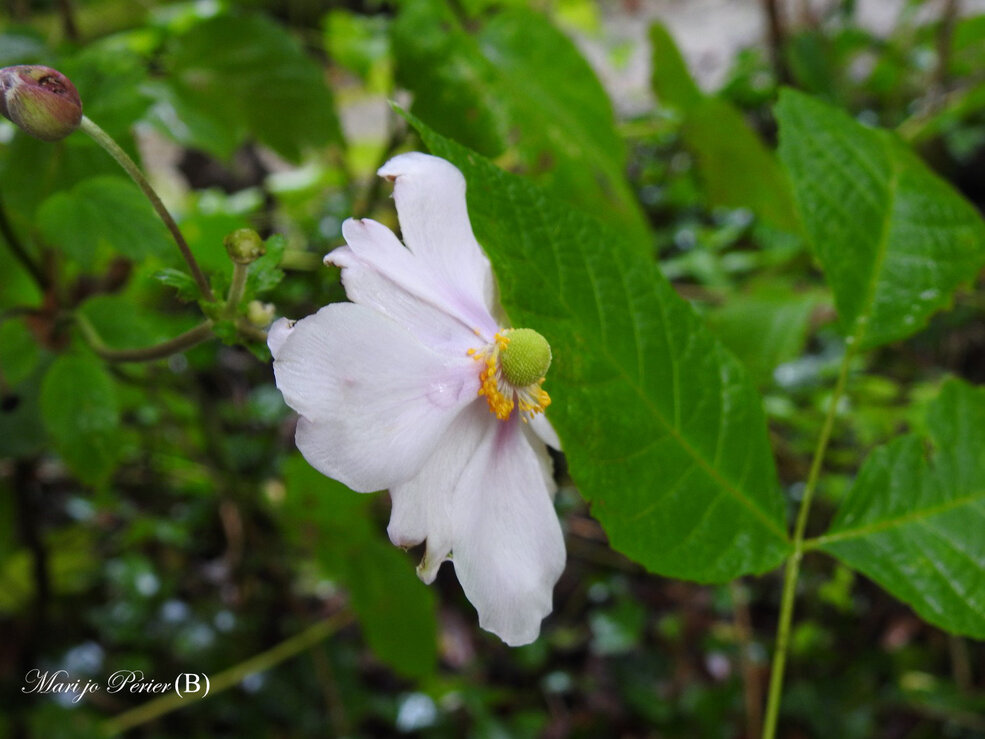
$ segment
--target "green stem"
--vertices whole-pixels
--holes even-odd
[[[125,151],[102,129],[86,116],[83,116],[79,128],[97,142],[127,173],[138,186],[150,202],[172,235],[196,282],[203,297],[210,302],[214,302],[215,298],[206,279],[176,223],[144,175]]]
[[[266,331],[252,324],[246,318],[241,318],[236,321],[236,328],[241,335],[253,340],[265,344],[267,340],[268,336]]]
[[[107,346],[88,319],[82,313],[76,313],[72,316],[86,342],[97,355],[108,361],[117,362],[142,362],[158,360],[188,349],[213,337],[213,321],[207,320],[191,329],[169,340],[152,346],[133,349],[114,349]]]
[[[840,399],[844,393],[848,375],[858,337],[853,337],[847,348],[841,363],[837,383],[829,402],[829,406],[821,433],[816,446],[796,521],[792,543],[793,550],[786,563],[775,651],[772,664],[765,720],[761,739],[775,739],[786,660],[789,644],[796,590],[800,566],[804,551],[804,535],[812,501],[833,427]]]
[[[182,697],[175,693],[169,693],[123,713],[106,722],[103,727],[106,735],[115,735],[151,721],[179,708],[185,707],[205,698],[224,691],[240,683],[250,675],[263,672],[306,650],[340,630],[353,619],[349,612],[341,612],[321,621],[270,649],[246,660],[210,678],[207,695],[199,693]]]
[[[238,306],[242,300],[245,292],[246,283],[249,269],[249,265],[239,262],[234,262],[233,273],[230,286],[227,297],[225,311],[228,316],[232,316],[236,315]]]

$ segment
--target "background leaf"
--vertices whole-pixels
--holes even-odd
[[[762,283],[748,292],[732,296],[708,315],[709,324],[719,338],[746,366],[754,378],[761,384],[768,383],[776,367],[801,355],[806,342],[812,314],[820,299],[816,293],[794,291],[779,284]]]
[[[648,252],[650,239],[644,218],[625,177],[626,149],[614,126],[610,100],[592,70],[571,41],[542,14],[516,7],[496,13],[473,35],[465,31],[443,0],[428,0],[405,4],[392,27],[397,81],[415,94],[411,111],[439,133],[450,136],[488,157],[504,156],[509,167],[518,165],[539,182],[569,201],[598,213],[600,217],[630,229]]]
[[[954,380],[947,382],[928,412],[927,428],[934,453],[928,460],[923,439],[915,435],[905,436],[876,451],[868,458],[827,533],[818,540],[819,547],[871,578],[912,607],[925,619],[949,631],[985,639],[985,490],[985,390]]]
[[[55,144],[40,141],[19,131],[0,160],[0,193],[10,218],[21,232],[30,232],[36,228],[36,210],[47,197],[97,175],[120,175],[119,165],[90,138],[78,132]],[[81,96],[86,114],[109,133],[136,161],[140,161],[131,133],[132,126],[147,109],[150,101],[142,88],[147,76],[144,61],[111,39],[84,47],[72,55],[54,56],[53,52],[46,53],[41,61],[60,70],[74,82]]]
[[[255,297],[265,294],[275,287],[284,277],[284,272],[279,268],[286,246],[286,241],[284,237],[278,234],[267,239],[265,243],[265,254],[250,265],[244,297],[244,302],[248,302]]]
[[[342,484],[319,474],[299,455],[287,460],[284,471],[286,494],[281,512],[282,520],[290,537],[313,550],[324,573],[340,582],[349,592],[367,641],[377,655],[402,675],[409,677],[422,677],[434,672],[437,657],[435,601],[432,591],[417,578],[413,564],[408,556],[385,540],[385,534],[372,523],[372,496],[355,493]]]
[[[840,111],[800,93],[784,89],[775,112],[780,125],[780,156],[790,175],[807,234],[834,294],[843,332],[865,348],[908,337],[924,326],[930,315],[949,304],[958,285],[969,280],[985,263],[985,226],[978,212],[890,133],[864,127]]]
[[[748,208],[767,224],[790,233],[799,233],[800,229],[789,182],[775,157],[736,108],[724,100],[708,97],[687,111],[682,131],[685,144],[696,155],[699,175],[710,203],[715,206]]]
[[[390,42],[388,32],[389,17],[382,15],[366,16],[341,8],[330,10],[324,21],[326,50],[337,63],[358,75],[370,89],[386,91],[385,83],[390,81],[391,71]]]
[[[90,484],[97,484],[105,480],[115,467],[119,455],[120,419],[116,394],[113,382],[100,363],[87,356],[63,355],[54,361],[46,373],[42,387],[40,401],[42,421],[63,460],[81,480]]]
[[[35,33],[15,32],[0,33],[0,66],[6,66],[19,64],[40,63],[47,51],[44,42]]]
[[[653,89],[661,104],[686,111],[698,104],[704,97],[691,75],[686,63],[673,37],[665,26],[659,23],[653,23],[648,31],[651,47],[651,78]]]
[[[0,323],[0,374],[7,385],[17,385],[32,374],[38,362],[40,354],[36,340],[23,319],[8,319]]]
[[[689,305],[674,292],[652,261],[638,254],[622,237],[591,218],[553,200],[531,183],[501,171],[482,158],[415,122],[430,151],[455,163],[467,177],[469,210],[475,232],[495,267],[503,304],[515,325],[536,327],[551,343],[555,359],[546,386],[554,399],[549,415],[561,436],[571,473],[616,548],[658,573],[701,581],[726,581],[747,572],[761,572],[779,565],[787,551],[784,506],[766,436],[760,401],[743,369],[702,324]]]
[[[8,388],[0,398],[0,450],[0,456],[15,458],[38,454],[43,450],[46,440],[45,430],[42,424],[39,399],[41,384],[41,371],[37,372],[18,384]]]
[[[259,14],[223,14],[199,23],[172,41],[164,58],[173,95],[154,111],[162,129],[181,143],[203,149],[227,159],[250,134],[289,160],[298,161],[306,148],[338,142],[342,139],[331,92],[318,65],[306,55],[301,46],[284,28]],[[176,117],[185,125],[173,125]]]
[[[133,294],[137,291],[131,287],[129,293],[109,295],[101,294],[87,299],[75,309],[84,316],[107,347],[117,349],[146,347],[165,341],[194,326],[196,322],[195,317],[178,314],[170,314],[135,305]]]
[[[84,265],[94,264],[102,244],[107,244],[115,251],[137,261],[152,254],[166,254],[170,248],[170,235],[140,191],[129,181],[117,176],[101,176],[84,180],[70,190],[57,193],[46,200],[38,211],[38,224],[45,239],[53,246]]]
[[[199,288],[190,274],[174,268],[165,268],[155,273],[153,277],[165,285],[175,289],[178,297],[182,300],[187,301],[194,300],[199,294]]]
[[[698,170],[708,202],[714,206],[747,208],[764,222],[783,231],[796,233],[800,231],[789,182],[772,152],[767,148],[758,134],[746,121],[740,111],[723,99],[703,95],[691,77],[673,37],[661,24],[654,24],[649,31],[652,50],[652,85],[661,103],[677,109],[683,117],[682,135],[685,145],[697,159]]]

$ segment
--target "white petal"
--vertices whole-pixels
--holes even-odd
[[[474,236],[467,211],[465,178],[455,166],[443,159],[418,152],[410,152],[393,157],[376,173],[394,182],[394,196],[404,242],[415,255],[427,261],[429,268],[436,272],[441,280],[457,287],[464,296],[476,296],[482,299],[487,312],[494,312],[494,284],[489,262]]]
[[[550,422],[542,412],[534,416],[529,422],[529,426],[540,440],[549,446],[559,451],[561,450],[561,446],[559,438],[555,430]]]
[[[485,308],[481,296],[466,299],[456,287],[441,281],[424,260],[414,256],[387,227],[368,219],[347,219],[341,228],[348,245],[333,250],[325,260],[342,268],[342,279],[349,299],[384,313],[403,325],[428,345],[442,347],[461,353],[482,343],[477,340],[476,331],[482,336],[485,342],[491,341],[497,329],[496,321]]]
[[[531,427],[531,423],[521,425],[522,430],[528,442],[534,450],[551,499],[553,500],[557,491],[557,485],[554,478],[554,464],[550,454],[543,440],[535,430]],[[553,428],[548,424],[547,429],[553,432]]]
[[[268,330],[268,334],[267,343],[272,355],[276,357],[293,328],[294,322],[285,318],[281,318],[273,323]]]
[[[440,566],[447,558],[452,548],[452,509],[455,491],[466,466],[492,425],[499,423],[488,410],[485,402],[480,401],[462,411],[448,428],[432,456],[413,480],[391,487],[392,511],[387,531],[393,544],[404,547],[415,546],[427,540],[426,552],[418,568],[418,574],[425,583],[432,583]]]
[[[384,489],[415,477],[450,423],[464,406],[476,399],[478,383],[474,360],[468,357],[444,356],[425,346],[393,321],[366,307],[343,303],[326,306],[314,315],[298,321],[275,353],[274,370],[277,384],[288,404],[301,415],[296,436],[298,448],[313,467],[361,492]]]
[[[520,427],[520,422],[515,416],[511,421],[496,424],[484,438],[463,473],[455,494],[453,510],[453,560],[456,572],[466,594],[479,613],[480,625],[513,646],[529,643],[537,638],[542,620],[552,610],[552,590],[564,568],[565,552],[562,534],[552,503],[553,485],[544,475],[544,449],[535,450]]]

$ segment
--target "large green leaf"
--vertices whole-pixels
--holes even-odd
[[[157,118],[163,129],[183,144],[201,147],[220,157],[229,157],[249,133],[291,161],[298,161],[304,149],[342,140],[330,89],[326,84],[321,67],[303,51],[302,47],[284,27],[260,15],[244,13],[221,15],[199,23],[172,41],[163,57],[173,91],[156,109]]]
[[[649,239],[645,220],[625,176],[626,150],[615,129],[611,103],[596,76],[572,42],[543,15],[518,7],[496,13],[473,35],[466,31],[443,0],[421,0],[404,4],[392,28],[397,81],[414,93],[412,112],[441,134],[452,137],[488,157],[503,155],[510,167],[518,166],[562,197],[632,232],[649,251]]]
[[[784,90],[776,110],[780,126],[780,155],[791,177],[804,226],[833,291],[843,331],[862,347],[871,347],[907,337],[920,329],[934,312],[950,304],[955,288],[975,275],[985,261],[985,225],[975,209],[933,172],[890,132],[864,127],[842,112],[801,93]]]
[[[52,364],[45,375],[40,396],[41,415],[45,427],[53,441],[55,448],[68,466],[84,483],[97,484],[104,481],[114,469],[119,455],[120,421],[116,391],[112,380],[100,363],[88,356],[62,355]]]
[[[39,228],[48,243],[83,264],[94,264],[102,243],[107,244],[114,250],[135,260],[154,254],[162,254],[173,248],[169,244],[170,238],[164,225],[136,186],[120,176],[99,176],[82,181],[70,190],[58,192],[43,202],[38,212]]]
[[[759,219],[785,232],[798,233],[800,228],[789,183],[774,155],[737,109],[725,100],[703,95],[695,84],[671,35],[661,24],[654,24],[649,31],[652,50],[652,85],[661,103],[677,109],[683,117],[682,134],[684,144],[696,157],[699,175],[709,202],[715,206],[749,208]]]
[[[358,494],[317,472],[299,455],[288,460],[284,472],[286,494],[281,516],[289,538],[313,549],[322,571],[342,584],[348,591],[369,645],[379,657],[401,674],[411,677],[426,676],[435,670],[437,655],[435,601],[433,592],[416,577],[413,564],[405,553],[381,540],[384,535],[372,525],[372,496]]]
[[[985,639],[985,432],[985,389],[950,380],[929,410],[927,425],[933,452],[929,459],[924,439],[912,434],[875,451],[866,461],[828,532],[813,543],[865,574],[916,610],[923,618],[949,631]]]
[[[546,385],[554,401],[548,413],[562,439],[572,475],[610,537],[613,546],[657,573],[702,581],[726,581],[744,573],[765,571],[779,564],[788,550],[784,511],[759,400],[744,369],[705,328],[688,303],[678,296],[651,260],[641,255],[620,233],[608,229],[597,220],[554,199],[530,182],[502,171],[484,159],[415,122],[430,151],[455,163],[467,177],[469,213],[477,236],[493,262],[504,306],[516,326],[533,326],[551,342],[555,359]]]

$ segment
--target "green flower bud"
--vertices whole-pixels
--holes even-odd
[[[37,65],[20,65],[0,69],[0,113],[30,135],[44,141],[56,141],[64,138],[76,130],[82,120],[82,105],[80,97],[74,85],[65,75],[51,68]]]
[[[276,309],[272,303],[264,303],[258,300],[251,300],[247,307],[246,318],[252,324],[260,328],[265,328],[271,324],[275,315]]]
[[[242,264],[250,264],[265,254],[265,246],[258,233],[252,229],[242,228],[232,232],[226,236],[223,242],[229,256],[234,262]]]
[[[503,375],[514,387],[525,387],[542,380],[550,367],[552,356],[550,347],[545,338],[532,329],[521,328],[504,331],[503,336],[509,341],[502,350],[500,359]]]

